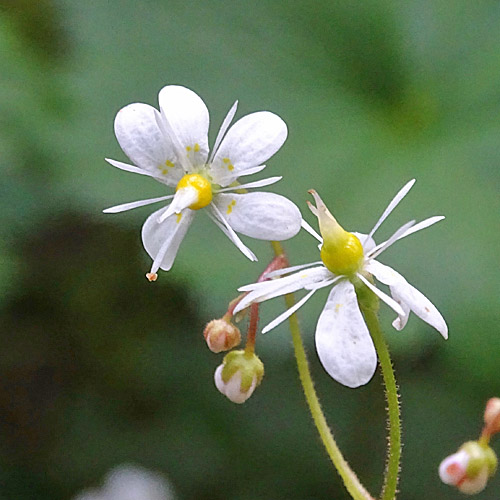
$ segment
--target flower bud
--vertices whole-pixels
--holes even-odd
[[[494,434],[500,432],[500,398],[496,397],[489,399],[486,406],[484,416],[484,421],[489,435]]]
[[[223,394],[234,403],[240,404],[244,402],[251,396],[255,389],[260,383],[264,374],[264,368],[263,364],[257,356],[252,352],[247,352],[243,350],[229,352],[225,357],[223,363],[216,369],[214,377],[216,388]]]
[[[475,441],[471,441],[466,443],[455,453],[449,456],[442,461],[439,468],[439,474],[442,481],[446,484],[452,485],[457,487],[460,492],[467,494],[476,494],[482,491],[486,486],[488,479],[495,473],[497,465],[497,459],[493,450],[488,446]]]
[[[224,351],[227,351],[238,345],[241,341],[241,337],[240,330],[230,322],[223,319],[214,319],[207,324],[204,331],[204,337],[209,348],[212,352],[217,353]]]

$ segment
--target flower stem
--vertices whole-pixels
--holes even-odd
[[[369,294],[373,296],[371,301],[360,300],[360,295],[358,292],[358,300],[376,349],[382,372],[383,379],[387,404],[389,437],[388,435],[388,441],[387,460],[383,487],[381,495],[381,500],[392,500],[396,498],[397,488],[399,478],[401,451],[401,430],[400,413],[398,391],[393,368],[388,348],[381,329],[377,313],[378,307],[378,300],[373,300],[374,294],[365,287],[364,293]],[[375,302],[376,306],[372,306]]]
[[[250,306],[250,316],[249,325],[247,333],[247,340],[245,348],[245,352],[254,353],[255,349],[256,336],[259,319],[259,304],[255,303]]]
[[[255,351],[255,346],[257,330],[259,319],[259,303],[255,303],[250,306],[250,316],[249,325],[247,333],[247,341],[245,351],[252,353]],[[286,257],[283,253],[275,256],[258,278],[258,283],[262,282],[267,280],[266,275],[270,272],[284,267],[289,264]],[[233,311],[239,301],[233,306]]]
[[[320,437],[327,452],[330,458],[342,479],[347,490],[354,500],[374,500],[361,483],[356,475],[344,458],[339,448],[327,423],[314,387],[305,350],[297,317],[294,313],[289,320],[291,334],[300,378],[306,399],[314,422]],[[271,242],[274,251],[276,256],[284,255],[283,249],[280,243],[276,242]],[[285,301],[288,308],[292,307],[295,302],[293,294],[285,295]]]

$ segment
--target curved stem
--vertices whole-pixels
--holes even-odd
[[[393,368],[388,348],[383,335],[377,315],[377,310],[371,307],[365,307],[362,300],[359,302],[367,325],[373,340],[377,353],[382,372],[387,403],[389,436],[388,441],[387,460],[385,473],[384,484],[381,495],[381,500],[392,500],[396,498],[397,488],[400,469],[401,447],[401,430],[400,413],[398,391]]]
[[[314,422],[324,446],[330,458],[342,479],[347,490],[354,500],[374,500],[361,483],[356,475],[344,458],[339,448],[327,423],[314,387],[302,339],[297,317],[294,313],[289,320],[296,360],[300,378],[306,399]],[[277,256],[284,254],[281,244],[277,242],[271,242],[274,251]],[[293,294],[289,294],[285,296],[285,301],[288,308],[292,307],[295,302]]]

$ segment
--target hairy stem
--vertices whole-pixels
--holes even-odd
[[[339,448],[327,423],[316,392],[314,386],[309,367],[297,317],[294,313],[289,320],[290,328],[300,379],[307,402],[314,422],[322,442],[331,460],[341,477],[348,492],[354,500],[374,500],[361,483],[356,475],[344,458]],[[283,249],[280,243],[276,242],[271,242],[276,256],[284,255]],[[292,307],[295,302],[293,294],[289,294],[285,296],[285,301],[288,308]]]
[[[378,300],[371,291],[365,287],[362,292],[358,290],[358,298],[361,309],[375,346],[382,372],[383,379],[387,404],[389,434],[388,439],[387,460],[383,487],[381,495],[381,500],[394,500],[396,497],[400,469],[401,447],[401,431],[400,412],[398,392],[395,376],[388,348],[381,329],[377,313],[378,309]],[[369,299],[365,300],[367,296]]]

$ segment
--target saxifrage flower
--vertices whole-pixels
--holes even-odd
[[[310,191],[316,201],[316,207],[308,204],[319,222],[321,237],[304,221],[303,227],[319,240],[321,261],[282,269],[266,274],[270,280],[241,287],[239,291],[248,292],[234,310],[235,314],[252,304],[303,289],[309,292],[292,307],[276,318],[263,329],[263,334],[276,327],[302,306],[319,288],[332,287],[326,303],[317,323],[315,338],[318,355],[326,371],[337,381],[349,387],[357,387],[367,383],[372,377],[376,369],[377,357],[373,342],[359,307],[355,288],[364,284],[399,315],[393,322],[394,329],[401,330],[406,324],[411,311],[440,332],[443,337],[447,338],[448,330],[445,321],[434,305],[420,292],[406,281],[404,277],[391,268],[375,260],[379,255],[397,241],[442,220],[442,216],[431,217],[418,223],[412,221],[399,228],[388,240],[376,245],[372,237],[382,223],[408,192],[416,181],[412,180],[404,186],[390,203],[369,234],[349,233],[342,228],[330,213],[315,190]],[[389,286],[391,297],[373,285],[372,276],[382,283]]]
[[[239,239],[237,232],[257,239],[278,241],[290,238],[300,230],[301,216],[297,207],[285,197],[273,193],[261,192],[246,193],[246,189],[266,186],[279,181],[282,177],[274,177],[243,184],[237,183],[239,177],[256,173],[264,169],[263,163],[278,151],[287,138],[287,127],[283,120],[273,113],[265,111],[248,114],[229,127],[238,107],[236,101],[223,121],[210,155],[208,144],[209,112],[205,104],[196,93],[182,86],[169,85],[159,92],[159,111],[150,105],[139,103],[130,104],[119,111],[115,120],[115,134],[122,149],[135,165],[129,165],[115,160],[107,159],[110,164],[120,169],[148,176],[167,186],[175,188],[175,194],[123,204],[106,209],[104,213],[116,213],[150,204],[172,199],[171,203],[150,215],[143,226],[142,237],[144,247],[154,261],[147,276],[151,281],[156,279],[158,269],[169,270],[172,266],[180,245],[197,211],[203,209],[213,221],[249,260],[257,260],[256,255]]]

